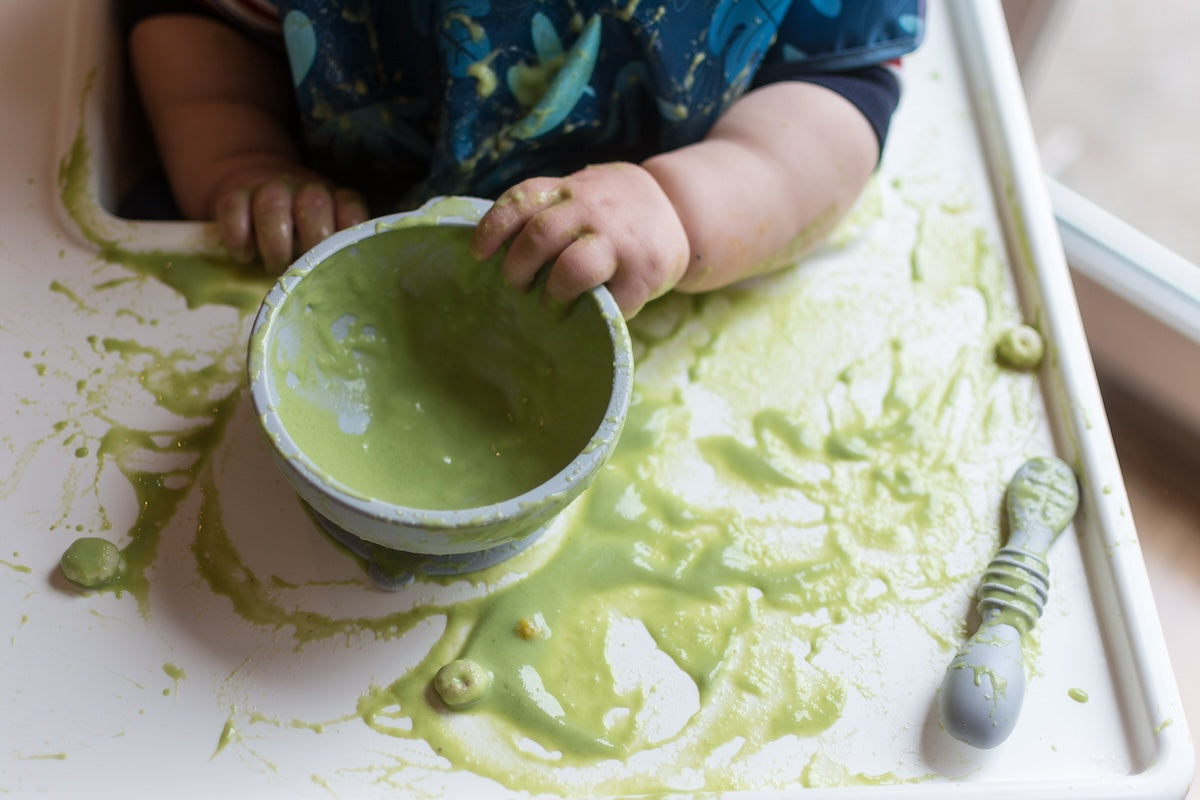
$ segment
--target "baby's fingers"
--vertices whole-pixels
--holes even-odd
[[[335,218],[334,198],[331,192],[324,184],[314,182],[302,185],[294,194],[294,224],[299,253],[306,252],[334,232]]]
[[[344,188],[336,188],[333,193],[334,204],[335,208],[334,220],[337,231],[362,223],[367,220],[369,216],[368,206],[362,195],[356,191]]]
[[[634,317],[646,303],[669,290],[673,284],[654,284],[648,281],[646,274],[633,270],[620,270],[607,282],[607,286],[623,316],[627,319]]]
[[[312,182],[301,186],[294,194],[294,222],[298,248],[297,255],[307,251],[337,231],[364,222],[368,217],[367,204],[357,191],[342,188],[332,189],[324,183]]]
[[[228,192],[217,199],[215,207],[215,215],[221,240],[229,254],[234,260],[244,263],[252,261],[256,253],[256,246],[251,216],[251,192],[245,188]]]
[[[568,197],[559,179],[535,178],[525,181],[513,187],[501,195],[477,225],[472,243],[472,252],[477,258],[484,259],[491,257],[504,243],[518,233],[540,212],[557,204]]]
[[[564,249],[550,269],[545,288],[545,297],[549,304],[568,304],[589,290],[610,281],[617,273],[619,264],[616,253],[608,239],[594,235],[587,235],[578,239]]]
[[[567,250],[574,247],[589,234],[580,227],[571,208],[566,205],[556,205],[535,215],[520,229],[509,246],[501,264],[501,271],[506,281],[517,290],[524,291],[529,289],[544,266],[558,261]]]
[[[253,225],[259,253],[266,268],[274,272],[282,271],[294,258],[293,190],[286,181],[280,179],[267,182],[254,191],[251,207]]]

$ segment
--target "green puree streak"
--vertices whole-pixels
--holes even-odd
[[[239,401],[245,366],[245,341],[240,337],[225,345],[186,351],[167,351],[158,346],[125,339],[89,337],[90,348],[103,362],[108,384],[122,381],[143,386],[161,408],[191,422],[187,427],[159,430],[134,429],[110,420],[104,384],[90,388],[80,382],[80,390],[89,407],[85,411],[109,424],[93,451],[99,465],[113,464],[134,489],[139,515],[123,537],[121,574],[97,590],[135,596],[143,615],[149,615],[149,569],[155,562],[162,533],[192,489]],[[168,285],[184,297],[190,309],[209,304],[226,305],[246,313],[256,311],[270,282],[262,272],[219,257],[195,253],[135,252],[108,236],[87,181],[92,170],[91,156],[82,125],[59,169],[60,199],[82,232],[97,247],[99,258]],[[115,280],[95,285],[98,293],[123,281]],[[82,298],[71,296],[78,309],[89,311]],[[63,294],[67,289],[52,283],[49,290]],[[103,507],[101,529],[110,527]],[[81,108],[91,87],[90,81],[81,100]],[[70,424],[64,421],[55,426],[56,432]]]
[[[77,132],[70,151],[60,164],[58,178],[61,201],[86,238],[98,248],[100,257],[111,263],[120,264],[141,275],[153,278],[177,291],[192,308],[208,304],[226,305],[248,311],[256,310],[272,281],[260,270],[239,265],[227,258],[199,253],[133,251],[112,238],[105,232],[95,197],[89,189],[88,182],[92,170],[90,150],[81,124]],[[92,87],[90,79],[81,99],[81,111]],[[62,292],[64,288],[52,287],[54,291]],[[80,305],[83,300],[72,298]]]
[[[852,697],[887,702],[887,657],[865,648],[859,669],[842,670],[844,629],[868,622],[881,630],[903,625],[929,639],[912,644],[951,652],[962,631],[965,594],[994,550],[999,502],[1012,467],[1028,456],[1040,433],[1034,377],[1001,369],[991,356],[992,342],[1018,319],[999,259],[959,210],[921,208],[911,272],[901,258],[901,276],[874,272],[856,279],[818,267],[702,298],[670,295],[647,307],[632,323],[639,377],[633,407],[617,452],[591,488],[563,514],[540,543],[511,561],[469,577],[482,594],[466,600],[450,578],[413,587],[420,605],[396,597],[396,613],[342,618],[318,599],[296,602],[296,594],[246,566],[238,542],[254,531],[226,530],[210,456],[238,398],[236,365],[196,370],[181,358],[130,342],[105,342],[103,352],[141,364],[138,378],[158,387],[159,402],[197,425],[169,435],[112,425],[96,457],[114,460],[136,491],[140,510],[122,553],[127,565],[118,582],[145,605],[159,534],[194,487],[202,489],[192,555],[213,593],[229,598],[236,614],[265,632],[287,629],[299,645],[330,639],[353,641],[365,633],[403,648],[409,633],[444,619],[444,631],[415,667],[368,687],[340,721],[360,720],[380,737],[424,740],[450,770],[468,770],[516,790],[565,794],[639,794],[694,780],[707,791],[901,782],[912,776],[854,773],[823,755],[822,738],[835,734]],[[189,303],[224,302],[247,309],[258,285],[232,267],[165,254],[132,254],[101,241],[102,256],[188,292]],[[474,661],[494,677],[482,699],[457,712],[444,707],[432,687],[437,670],[459,658]],[[802,755],[773,774],[748,767],[755,755],[782,737],[793,737]],[[430,769],[382,757],[374,778],[402,792]],[[233,710],[220,735],[217,752],[257,725],[296,726]],[[87,148],[80,136],[62,171],[65,201],[82,187]],[[189,456],[172,469],[148,468],[144,457],[169,451]],[[639,658],[654,659],[635,680],[627,674]],[[370,338],[361,327],[348,337],[367,350]],[[864,317],[888,321],[873,339]],[[517,634],[537,618],[539,636]],[[302,723],[318,734],[327,723]]]

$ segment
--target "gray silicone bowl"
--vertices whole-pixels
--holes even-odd
[[[473,227],[490,203],[474,198],[437,198],[416,211],[382,217],[338,233],[308,252],[282,275],[265,298],[251,332],[248,366],[253,406],[283,474],[329,531],[364,555],[384,550],[420,555],[426,572],[459,572],[488,565],[517,551],[584,490],[609,457],[622,430],[631,397],[632,353],[625,322],[609,292],[601,286],[580,298],[564,316],[552,317],[540,308],[537,290],[522,294],[503,284],[497,258],[479,263],[466,250]],[[440,464],[433,447],[421,447],[457,406],[494,383],[504,386],[513,405],[541,404],[537,423],[555,431],[525,456],[480,463],[458,475]],[[407,493],[452,497],[458,483],[504,481],[533,461],[533,485],[482,501],[412,502]],[[414,428],[397,397],[425,390],[420,381],[437,381],[441,408],[424,408],[419,400],[409,404],[422,411]],[[532,390],[511,375],[524,370],[538,377]],[[412,375],[393,365],[407,358],[423,367]]]

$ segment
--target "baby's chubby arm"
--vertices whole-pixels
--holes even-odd
[[[335,186],[301,164],[291,82],[284,61],[272,52],[218,21],[201,16],[165,14],[144,19],[132,30],[129,43],[132,67],[176,201],[186,218],[215,220],[230,255],[248,262],[258,253],[267,267],[276,271],[334,231],[367,219],[366,204],[356,192]]]
[[[486,258],[511,239],[502,267],[507,280],[519,289],[527,288],[543,265],[552,264],[545,291],[551,301],[566,302],[592,287],[606,282],[626,317],[634,315],[647,302],[673,288],[690,292],[707,291],[790,264],[825,236],[854,203],[877,163],[880,145],[862,112],[837,93],[808,82],[778,82],[756,89],[735,102],[701,142],[655,156],[638,165],[619,163],[591,167],[560,179],[535,177],[504,192],[476,229],[475,255]]]

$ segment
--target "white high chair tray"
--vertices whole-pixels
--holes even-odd
[[[389,614],[422,602],[422,595],[383,593],[315,527],[271,462],[239,385],[250,319],[246,301],[267,284],[228,281],[188,286],[189,256],[211,247],[210,230],[196,224],[129,222],[108,213],[132,148],[108,3],[12,0],[0,6],[0,99],[6,109],[0,163],[0,363],[4,373],[0,438],[0,600],[4,623],[0,676],[9,698],[0,730],[0,795],[19,797],[512,797],[549,786],[566,796],[598,796],[623,783],[554,782],[554,758],[543,759],[545,780],[506,779],[495,765],[481,778],[404,735],[402,714],[384,724],[365,725],[360,698],[402,676],[439,640],[444,615],[397,637],[387,629]],[[991,465],[964,450],[963,480],[997,501],[953,547],[967,562],[924,601],[930,616],[857,613],[801,660],[844,687],[844,702],[825,730],[784,737],[738,778],[730,797],[1184,797],[1193,772],[1193,754],[1027,119],[998,4],[930,2],[926,43],[904,64],[906,90],[879,174],[842,234],[798,270],[688,307],[698,328],[722,318],[721,342],[736,341],[743,323],[729,298],[805,291],[838,293],[838,275],[868,264],[886,282],[966,239],[1001,266],[998,314],[1016,313],[1043,331],[1049,353],[1039,372],[995,379],[1033,411],[1013,421],[1025,438]],[[1051,595],[1030,647],[1025,705],[1013,736],[995,750],[976,750],[952,740],[938,724],[935,693],[972,616],[975,577],[1000,539],[1000,486],[992,476],[1017,466],[1014,456],[1051,452],[1074,467],[1081,481],[1081,511],[1051,552]],[[111,538],[144,567],[145,586],[127,592],[81,592],[63,580],[57,562],[70,542],[83,535]],[[660,786],[644,763],[629,759],[636,790],[683,796],[704,793],[704,776],[673,771],[665,755]],[[675,385],[669,348],[645,348],[636,356],[641,395],[654,398]],[[679,391],[707,432],[721,429],[729,402],[700,379]],[[969,313],[958,327],[921,340],[931,349],[980,336]],[[778,372],[766,390],[803,391],[823,375]],[[633,325],[644,346],[675,307],[669,303]],[[553,530],[534,550],[531,570],[555,556]],[[948,295],[979,313],[978,294],[951,286]],[[746,374],[774,374],[747,349]],[[683,452],[689,442],[665,439],[663,449]],[[862,339],[886,342],[889,334],[866,329]],[[953,426],[954,400],[947,394],[944,420]],[[678,753],[704,761],[695,744]],[[449,591],[476,592],[467,581]]]

